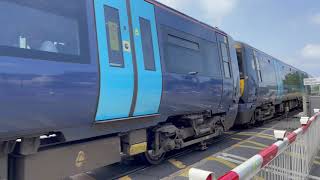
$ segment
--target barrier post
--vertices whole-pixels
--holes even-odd
[[[320,109],[314,109],[315,116],[311,117],[303,117],[300,119],[301,127],[294,131],[289,133],[279,130],[275,130],[274,134],[278,141],[261,151],[257,154],[219,178],[217,180],[246,180],[251,179],[254,177],[264,179],[289,179],[302,180],[308,177],[315,157],[319,151],[320,147]],[[214,173],[193,168],[189,172],[190,180],[209,180],[214,179]]]

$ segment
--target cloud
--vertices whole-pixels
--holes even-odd
[[[211,25],[216,26],[221,25],[223,18],[225,17],[232,12],[232,10],[236,7],[237,3],[240,0],[196,0],[198,1],[192,0],[158,0],[158,1],[178,10],[189,15],[207,23]]]
[[[302,70],[304,70],[308,73],[315,76],[319,76],[320,78],[320,69],[319,71],[320,63],[320,44],[315,44],[309,43],[311,44],[306,44],[301,50],[296,53],[292,54],[295,56],[292,58],[288,58],[287,57],[286,62]]]
[[[314,59],[319,61],[320,63],[320,44],[308,44],[302,49],[301,53],[302,57],[303,57],[307,59]]]
[[[312,17],[311,15],[311,21],[312,23],[320,25],[320,13],[316,13],[318,14],[314,14]]]

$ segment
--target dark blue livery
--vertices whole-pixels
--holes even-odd
[[[54,147],[58,145],[103,138],[115,138],[120,144],[118,154],[133,155],[144,153],[144,158],[151,163],[157,163],[162,160],[166,152],[200,142],[204,148],[206,139],[215,137],[228,130],[235,124],[252,124],[269,119],[276,115],[300,106],[303,89],[302,80],[308,75],[244,43],[235,42],[228,34],[163,5],[152,0],[27,0],[0,0],[0,23],[3,25],[0,30],[0,116],[0,143],[23,147],[31,147],[35,152],[26,150],[14,151],[18,154],[34,154],[43,147]],[[12,148],[7,154],[14,153]],[[47,136],[44,141],[43,135]]]

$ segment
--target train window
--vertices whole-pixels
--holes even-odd
[[[231,78],[230,65],[230,63],[226,62],[224,62],[224,67],[225,77],[227,78]]]
[[[145,68],[146,70],[155,71],[156,69],[155,65],[154,52],[153,41],[152,36],[151,25],[149,20],[145,19],[140,17],[141,39],[142,37],[142,46],[144,61]]]
[[[184,39],[171,35],[169,35],[168,38],[168,42],[172,44],[180,46],[186,48],[197,51],[199,50],[199,44],[195,42],[194,42]]]
[[[196,72],[199,76],[217,77],[221,77],[221,63],[219,60],[219,45],[215,42],[209,41],[181,31],[172,28],[164,25],[162,25],[161,28],[165,42],[164,51],[164,57],[165,71],[172,73],[181,74],[188,74]]]
[[[0,24],[5,25],[0,30],[0,55],[46,60],[73,62],[76,63],[88,63],[88,35],[86,21],[86,8],[85,1],[72,0],[68,1],[60,0],[50,1],[30,0],[26,1],[20,0],[0,0]]]
[[[199,51],[195,51],[185,47],[186,46],[181,46],[181,44],[177,45],[179,44],[169,42],[166,48],[166,55],[167,57],[165,58],[166,62],[166,68],[168,72],[183,74],[187,74],[191,72],[198,72],[198,73],[202,72],[202,63],[201,58],[202,60],[201,54]],[[176,42],[178,41],[173,41]],[[188,41],[183,41],[186,42]]]
[[[228,51],[228,47],[226,43],[222,42],[220,43],[221,53],[222,57],[224,66],[224,73],[226,78],[231,78],[231,66],[230,59]]]
[[[120,27],[120,23],[119,10],[108,6],[104,6],[105,20],[106,22],[105,27],[106,25],[107,40],[109,56],[109,62],[110,66],[119,67],[124,67],[124,60],[122,46],[122,40]]]

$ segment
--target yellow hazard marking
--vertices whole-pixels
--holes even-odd
[[[230,138],[234,140],[242,141],[244,139],[236,138]]]
[[[188,177],[189,175],[189,170],[192,168],[190,167],[183,169],[181,173],[178,175],[181,177]]]
[[[135,36],[139,36],[140,35],[139,30],[137,27],[135,30]]]
[[[244,95],[245,81],[246,80],[242,79],[240,81],[240,91],[242,97]]]
[[[124,177],[119,178],[119,180],[131,180],[133,179],[128,176],[124,176]]]
[[[168,160],[171,164],[180,169],[183,169],[187,167],[187,166],[182,163],[182,162],[175,159],[172,159]]]
[[[253,180],[266,180],[264,178],[259,176],[255,176],[254,178],[253,176]]]
[[[248,134],[259,135],[268,136],[273,138],[275,136],[272,134],[268,134],[260,132],[241,132],[238,134]]]
[[[232,147],[235,147],[246,148],[258,150],[262,150],[264,148],[260,147],[252,146],[245,145],[237,144]]]
[[[209,157],[205,159],[209,161],[215,161],[224,165],[232,169],[238,166],[237,164],[230,162],[224,159],[212,156]]]
[[[320,165],[320,161],[314,160],[314,164],[319,165]]]
[[[275,130],[272,128],[267,128],[259,127],[255,129],[268,130]]]
[[[131,146],[130,147],[129,153],[131,156],[139,154],[147,151],[147,142],[142,142],[144,143],[135,144]]]
[[[75,166],[79,168],[82,167],[85,162],[86,158],[86,156],[84,152],[83,151],[79,151],[77,157],[76,156]]]
[[[275,140],[275,138],[271,135],[266,134],[252,133],[240,133],[237,135],[248,136],[252,136],[261,138],[266,139]]]
[[[252,144],[263,147],[266,148],[264,147],[269,147],[267,145],[257,142],[249,140],[244,140],[243,143],[248,143]]]

